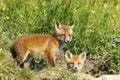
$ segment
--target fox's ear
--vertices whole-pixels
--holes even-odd
[[[65,53],[65,58],[68,59],[73,57],[73,54],[69,51],[67,50]]]
[[[72,30],[74,26],[74,23],[72,22],[68,24],[71,28]]]
[[[61,28],[61,23],[58,21],[56,21],[55,24],[55,28],[56,30],[60,30]]]
[[[82,52],[79,56],[81,59],[86,60],[86,52]]]

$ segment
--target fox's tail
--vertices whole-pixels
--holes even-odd
[[[16,52],[13,46],[10,48],[10,53],[11,53],[13,58],[16,58]]]

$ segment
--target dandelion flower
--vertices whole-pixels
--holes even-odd
[[[2,48],[0,48],[0,53],[2,50]]]
[[[23,15],[18,15],[22,18],[23,18]]]
[[[115,18],[118,16],[116,14],[112,14],[112,17]]]
[[[91,14],[95,14],[95,10],[90,11],[93,13]]]
[[[10,17],[8,16],[6,16],[6,19],[10,19]]]
[[[86,6],[85,8],[86,12],[88,10],[88,6]]]
[[[12,53],[9,52],[8,55],[11,56],[12,56]]]
[[[115,10],[118,11],[120,10],[120,6],[116,5],[118,6],[115,6]]]
[[[35,9],[38,9],[37,5],[36,7],[35,5]]]
[[[5,5],[2,9],[2,11],[5,11],[6,9]]]
[[[75,9],[74,12],[77,13],[78,11],[79,10]]]

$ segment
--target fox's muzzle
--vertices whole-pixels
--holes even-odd
[[[69,43],[71,41],[72,37],[68,35],[65,35],[65,43]]]

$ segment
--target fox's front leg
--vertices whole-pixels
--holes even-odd
[[[45,57],[46,55],[47,61],[47,63],[49,67],[55,67],[55,52],[53,51],[47,51]]]
[[[34,54],[30,53],[29,54],[24,62],[24,67],[25,69],[29,69],[32,58],[33,60],[33,55]]]

